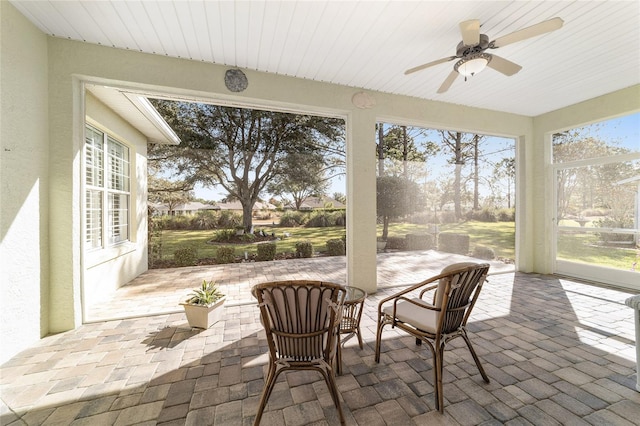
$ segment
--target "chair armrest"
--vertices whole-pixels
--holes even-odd
[[[382,316],[383,305],[389,301],[397,299],[406,294],[419,289],[432,283],[438,280],[443,277],[443,274],[440,274],[419,283],[413,285],[399,292],[385,298],[380,301],[378,305],[378,319]],[[421,298],[423,293],[433,288],[437,288],[437,284],[425,289],[420,294]],[[405,297],[404,297],[405,300],[411,300]],[[397,303],[397,300],[393,304]],[[395,306],[394,311],[395,313]]]

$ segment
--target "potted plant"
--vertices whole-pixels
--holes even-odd
[[[227,296],[222,293],[217,284],[212,281],[203,280],[201,287],[193,291],[185,301],[180,303],[184,308],[189,325],[192,327],[207,329],[217,322],[222,318],[223,306]]]
[[[386,248],[387,240],[381,237],[377,237],[377,249],[378,251],[382,251]]]

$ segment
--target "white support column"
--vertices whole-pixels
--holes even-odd
[[[375,293],[377,289],[376,274],[376,228],[375,129],[375,115],[371,109],[356,110],[348,116],[347,129],[347,260],[347,284],[364,290],[369,294]]]
[[[636,390],[640,392],[640,370],[639,372],[640,364],[640,295],[636,295],[625,300],[625,304],[630,307],[634,309],[635,329],[636,344],[635,342],[636,349]]]

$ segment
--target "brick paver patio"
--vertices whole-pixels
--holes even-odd
[[[445,352],[444,416],[434,410],[432,359],[427,349],[416,347],[414,340],[389,328],[384,331],[380,365],[374,362],[376,302],[394,290],[385,287],[367,298],[361,326],[365,347],[360,351],[355,338],[348,341],[343,352],[343,374],[336,377],[348,425],[499,425],[554,425],[558,424],[625,425],[640,424],[640,393],[635,390],[635,361],[633,311],[623,304],[629,293],[549,276],[508,272],[490,276],[470,321],[471,338],[492,383],[484,385],[462,340]],[[172,425],[252,425],[262,387],[267,350],[257,308],[245,291],[260,275],[252,271],[241,285],[224,284],[236,293],[225,309],[225,319],[207,330],[191,330],[182,312],[136,317],[145,313],[130,306],[125,298],[93,316],[126,314],[135,318],[88,323],[72,331],[50,336],[10,360],[0,368],[0,425],[106,425],[153,424]],[[317,373],[287,373],[276,386],[263,417],[262,425],[339,425],[336,412],[323,380]],[[318,272],[309,272],[303,262],[280,265],[283,270],[272,278],[317,278],[344,281],[344,268],[323,259]],[[439,262],[453,261],[430,252],[411,261],[408,255],[403,260],[405,271],[428,276]],[[379,258],[381,282],[407,284],[412,277],[393,273],[391,258]],[[182,295],[170,294],[156,279],[137,283],[148,301],[152,285],[157,285],[160,298],[175,304]],[[171,274],[219,280],[217,267],[175,269]],[[425,263],[426,254],[435,259]]]

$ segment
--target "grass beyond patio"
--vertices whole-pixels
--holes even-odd
[[[472,221],[462,223],[439,225],[439,232],[452,232],[470,234],[470,251],[478,245],[492,248],[498,258],[515,259],[515,222],[497,222],[491,223]],[[216,230],[163,230],[162,235],[162,261],[173,261],[173,253],[178,249],[193,245],[197,250],[199,259],[207,259],[214,258],[217,249],[222,246],[233,246],[237,256],[244,256],[245,251],[249,255],[257,253],[257,243],[237,244],[209,243],[215,237]],[[276,241],[277,253],[285,253],[294,254],[296,250],[295,246],[299,241],[310,241],[316,254],[326,252],[326,241],[333,239],[342,239],[347,230],[343,227],[282,227],[269,225],[255,227],[256,231],[264,230],[267,234],[275,234],[280,240]],[[408,234],[423,233],[431,233],[431,225],[420,225],[404,223],[395,223],[390,225],[389,232],[389,237],[404,237]],[[382,234],[382,225],[378,225],[378,235]]]

